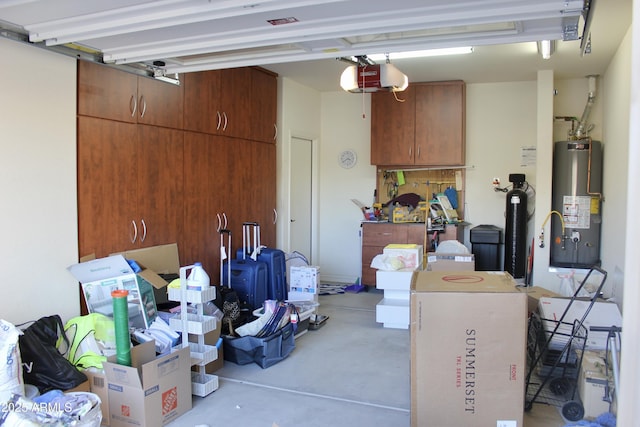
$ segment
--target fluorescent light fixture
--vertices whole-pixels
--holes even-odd
[[[556,41],[554,40],[543,40],[537,42],[537,46],[539,54],[541,55],[544,60],[549,59],[554,52],[555,50],[556,45]]]
[[[436,56],[468,54],[473,52],[473,47],[467,46],[463,47],[447,48],[403,52],[391,53],[388,54],[390,61],[391,60],[410,58],[416,58]],[[367,55],[371,60],[378,61],[386,60],[387,54],[382,54]]]

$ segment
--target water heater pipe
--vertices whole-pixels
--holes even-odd
[[[596,75],[588,75],[588,80],[589,90],[587,103],[584,110],[578,126],[575,132],[574,137],[576,139],[581,139],[585,137],[587,132],[586,127],[589,116],[596,97]]]

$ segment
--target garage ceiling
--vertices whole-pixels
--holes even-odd
[[[589,33],[593,34],[593,48],[608,31],[616,34],[617,47],[630,22],[631,0],[548,0],[402,0],[390,1],[360,0],[258,0],[251,2],[240,0],[166,0],[154,1],[132,0],[7,0],[0,3],[0,34],[29,43],[78,55],[89,55],[102,62],[144,69],[152,73],[171,75],[175,73],[253,65],[260,65],[321,90],[339,90],[337,79],[343,66],[335,58],[357,55],[470,45],[474,47],[473,58],[494,58],[479,62],[479,73],[486,74],[482,69],[492,69],[490,75],[502,68],[509,69],[524,51],[535,61],[541,61],[535,53],[535,41],[544,39],[559,40],[558,57],[565,44],[570,45],[574,62],[592,55],[582,55],[587,43]],[[470,59],[393,61],[412,81],[458,78],[470,81],[462,72],[455,73],[455,67],[467,70]],[[623,9],[619,18],[629,23],[596,34],[598,15],[606,16],[609,9]],[[426,69],[432,71],[431,76],[419,76]],[[442,71],[438,71],[438,64],[448,64]],[[608,61],[612,52],[607,48]],[[584,75],[594,72],[586,69]]]

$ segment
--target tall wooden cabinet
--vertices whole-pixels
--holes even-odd
[[[276,148],[274,140],[277,100],[277,80],[274,74],[254,67],[181,75],[181,87],[89,62],[78,61],[78,190],[79,256],[94,253],[99,257],[130,249],[178,242],[181,264],[203,263],[215,284],[219,273],[220,245],[218,215],[226,215],[233,237],[234,246],[229,256],[241,245],[242,222],[258,221],[262,228],[262,242],[273,247],[275,243]],[[218,110],[227,115],[226,129],[218,128]],[[146,102],[144,114],[139,108]]]
[[[406,90],[398,93],[380,92],[372,94],[371,129],[371,164],[389,166],[463,166],[465,162],[465,84],[461,81],[449,81],[445,82],[419,83],[410,84]]]

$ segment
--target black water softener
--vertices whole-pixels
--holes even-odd
[[[509,174],[509,181],[513,184],[513,188],[506,195],[505,247],[504,266],[504,271],[508,272],[516,279],[524,278],[526,270],[527,252],[527,195],[523,187],[525,180],[525,174]]]

